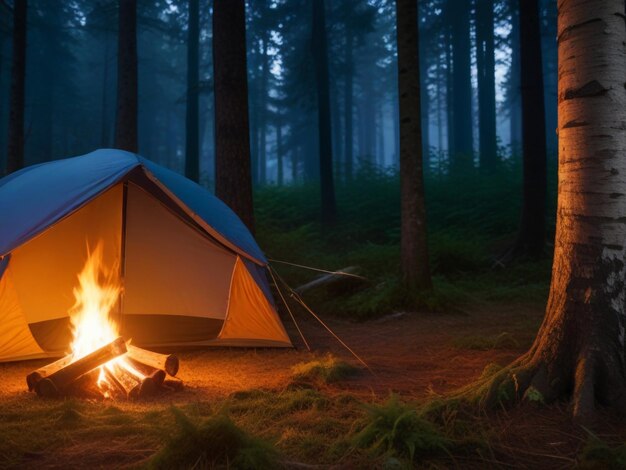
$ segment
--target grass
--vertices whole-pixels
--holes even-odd
[[[245,469],[271,469],[276,467],[276,452],[272,445],[251,435],[239,427],[225,414],[220,413],[210,417],[200,424],[195,423],[179,409],[172,408],[178,427],[177,432],[169,441],[149,462],[147,467],[151,469],[194,468],[215,468],[221,466],[228,468]]]
[[[503,268],[493,261],[514,241],[520,216],[521,170],[517,165],[502,166],[494,176],[477,173],[459,178],[427,176],[426,185],[430,263],[434,284],[433,292],[406,292],[402,287],[398,270],[400,254],[399,178],[396,173],[366,169],[351,183],[337,185],[338,216],[336,224],[329,230],[319,224],[319,187],[314,184],[262,188],[255,193],[257,238],[269,258],[329,269],[339,269],[349,266],[358,266],[371,283],[361,290],[340,292],[329,287],[308,292],[303,296],[317,311],[357,319],[367,319],[395,311],[419,309],[431,311],[441,311],[470,302],[545,302],[549,282],[551,261],[549,251],[544,259],[519,261]],[[274,268],[294,287],[311,280],[316,274],[303,270],[274,263]],[[555,188],[550,186],[548,210],[548,240],[552,240],[554,228]]]
[[[338,382],[357,373],[359,369],[352,365],[338,359],[332,355],[328,355],[324,358],[297,364],[292,368],[293,379],[298,382],[308,382],[314,384],[320,384],[325,385]]]

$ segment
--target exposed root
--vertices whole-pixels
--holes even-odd
[[[578,362],[572,361],[576,369],[566,367],[550,369],[547,363],[527,353],[512,364],[475,382],[453,394],[450,398],[458,402],[476,406],[481,412],[500,407],[507,408],[517,403],[526,402],[537,404],[549,404],[559,399],[566,398],[571,399],[573,418],[577,423],[590,427],[595,426],[597,414],[596,404],[606,404],[621,414],[626,415],[626,380],[617,372],[610,373],[598,367],[594,355],[581,354]]]

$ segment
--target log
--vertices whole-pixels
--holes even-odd
[[[128,398],[128,394],[129,392],[119,379],[118,380],[114,373],[110,371],[106,366],[103,368],[106,379],[110,382],[124,398]]]
[[[152,377],[145,377],[140,384],[136,385],[129,393],[129,398],[134,399],[143,399],[151,397],[156,395],[161,388],[155,381]]]
[[[46,365],[34,371],[27,375],[26,380],[28,387],[28,391],[34,391],[37,382],[59,370],[71,363],[74,355],[70,354],[56,361]]]
[[[155,369],[161,369],[166,371],[169,376],[176,376],[179,369],[179,362],[178,357],[172,354],[168,355],[158,353],[140,348],[129,344],[127,347],[128,352],[127,353],[128,357],[138,362],[149,366]]]
[[[369,282],[366,278],[358,275],[359,267],[351,266],[339,270],[335,272],[322,275],[309,282],[302,285],[294,289],[296,293],[301,294],[307,291],[323,287],[332,287],[339,293],[351,290],[357,287],[361,287]]]
[[[118,337],[114,341],[75,361],[69,364],[39,381],[35,387],[36,393],[40,396],[48,398],[56,398],[61,396],[65,393],[65,389],[73,382],[80,377],[94,369],[123,354],[126,352],[126,344],[122,338]]]
[[[70,396],[78,398],[87,399],[101,400],[105,399],[105,393],[98,387],[99,369],[94,369],[74,381],[64,390],[63,394],[66,396]]]
[[[150,376],[150,377],[158,387],[162,386],[166,377],[166,373],[164,370],[158,369],[160,370],[155,370]]]

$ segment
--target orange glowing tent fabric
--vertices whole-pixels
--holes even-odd
[[[123,289],[117,310],[111,313],[123,336],[144,347],[217,346],[291,347],[291,342],[276,312],[266,275],[267,261],[253,237],[241,221],[228,207],[199,185],[173,172],[131,153],[106,149],[82,156],[29,167],[0,180],[0,357],[0,361],[57,356],[68,351],[71,335],[68,313],[74,302],[73,290],[89,250],[101,243],[105,267],[116,271]]]

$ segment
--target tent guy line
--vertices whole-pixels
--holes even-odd
[[[352,349],[316,314],[304,301],[298,293],[286,283],[286,282],[269,264],[268,267],[284,285],[290,291],[290,297],[296,301],[318,321],[331,335],[365,367],[373,376],[377,378],[377,376],[366,362]]]

